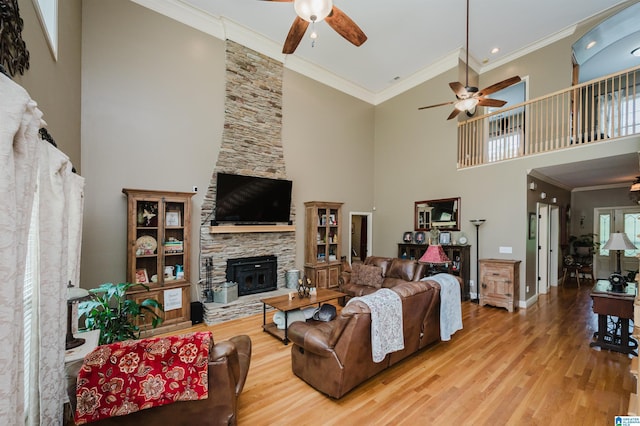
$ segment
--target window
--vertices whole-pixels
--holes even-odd
[[[604,124],[604,133],[610,137],[625,136],[640,133],[640,86],[633,86],[622,88],[613,92],[599,96],[599,121]]]
[[[34,296],[39,285],[39,259],[38,255],[39,251],[38,208],[38,192],[36,191],[34,198],[27,245],[27,255],[25,272],[23,296],[24,340],[23,366],[24,370],[24,406],[25,424],[27,424],[26,420],[30,411],[31,398],[30,396],[33,385],[31,375],[31,370],[34,363],[31,358],[35,352],[31,350],[32,332],[32,325],[34,318],[37,314],[34,310]]]
[[[58,0],[33,0],[34,6],[53,56],[55,60],[57,60],[58,40]]]
[[[489,117],[488,122],[488,133],[486,149],[487,158],[488,162],[492,162],[519,157],[523,155],[524,151],[524,138],[525,118],[524,107],[519,107]],[[507,102],[504,106],[499,108],[491,107],[487,109],[487,113],[493,113],[503,108],[511,107],[526,101],[526,78],[520,82],[511,86],[491,94],[490,98],[503,100]]]

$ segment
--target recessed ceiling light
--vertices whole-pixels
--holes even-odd
[[[590,49],[596,45],[597,43],[597,41],[593,40],[591,41],[586,45],[586,49]]]
[[[631,52],[631,54],[637,57],[640,57],[640,47],[638,47],[634,49]]]
[[[492,54],[495,54],[499,52],[501,50],[497,47],[494,47],[491,51]]]

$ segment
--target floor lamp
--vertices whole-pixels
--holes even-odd
[[[479,227],[487,220],[483,219],[473,219],[469,221],[476,227],[476,298],[475,302],[479,304],[479,294],[480,290],[479,275],[480,275],[479,270]]]

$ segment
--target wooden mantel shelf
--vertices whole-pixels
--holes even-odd
[[[223,226],[210,226],[210,234],[215,234],[247,233],[257,233],[280,232],[295,232],[295,225],[225,225]]]

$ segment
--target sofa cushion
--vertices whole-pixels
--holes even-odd
[[[352,282],[357,285],[363,285],[373,287],[378,289],[382,287],[383,278],[382,273],[382,268],[377,266],[356,263],[352,265]]]
[[[387,272],[386,277],[391,278],[399,278],[405,281],[413,281],[413,280],[418,263],[414,260],[394,258]]]
[[[370,256],[366,258],[364,263],[367,265],[379,266],[382,270],[382,276],[385,278],[392,259],[387,257],[375,256]]]

